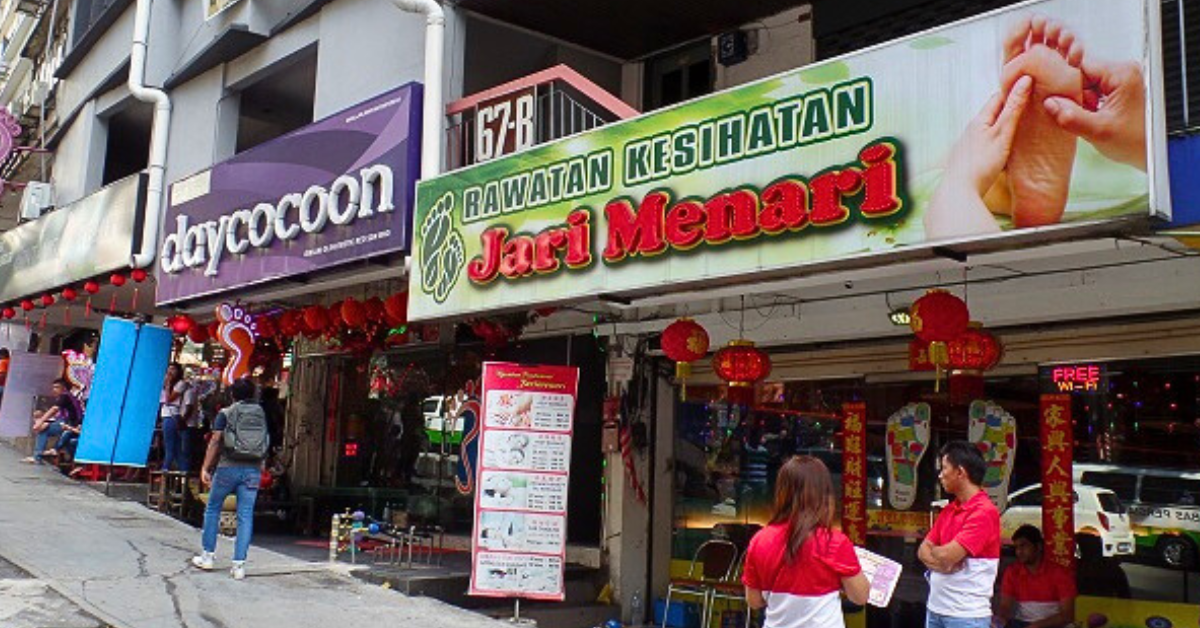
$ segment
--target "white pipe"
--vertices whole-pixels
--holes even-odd
[[[169,135],[171,111],[171,102],[164,90],[145,86],[147,41],[150,24],[151,0],[137,0],[128,83],[131,94],[140,101],[154,104],[154,112],[148,163],[148,180],[140,250],[132,254],[130,264],[132,268],[146,268],[155,261],[161,220],[164,191],[165,165]]]
[[[444,116],[442,91],[443,41],[445,17],[442,8],[435,0],[391,0],[397,7],[407,12],[422,13],[426,18],[424,84],[422,123],[422,152],[420,176],[422,180],[430,179],[441,172],[442,121]]]

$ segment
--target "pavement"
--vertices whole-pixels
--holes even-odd
[[[270,624],[295,628],[325,628],[332,625],[397,625],[427,628],[500,628],[504,623],[426,597],[411,597],[352,577],[348,565],[306,561],[259,547],[251,548],[245,581],[233,581],[227,573],[233,542],[222,538],[217,550],[218,570],[203,572],[187,564],[200,545],[197,529],[135,503],[113,500],[89,487],[64,477],[51,467],[20,463],[23,454],[0,444],[0,559],[0,613],[0,625],[76,628],[259,628]]]

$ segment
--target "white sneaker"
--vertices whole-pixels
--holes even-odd
[[[230,573],[232,578],[235,580],[243,580],[246,576],[245,572],[244,561],[233,561]]]
[[[192,565],[200,569],[208,571],[214,569],[214,554],[209,552],[202,552],[202,553],[191,558]]]

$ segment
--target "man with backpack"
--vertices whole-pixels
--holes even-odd
[[[215,418],[201,473],[203,483],[211,487],[204,517],[201,554],[192,558],[192,565],[204,570],[213,570],[220,516],[226,497],[236,492],[236,507],[237,529],[231,573],[235,581],[245,578],[245,562],[251,540],[254,510],[263,464],[269,449],[269,433],[266,417],[260,405],[254,401],[256,386],[251,380],[244,378],[235,381],[230,388],[233,404],[219,412]]]

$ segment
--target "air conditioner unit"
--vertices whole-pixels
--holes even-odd
[[[25,220],[31,220],[39,217],[54,205],[52,184],[34,181],[27,184],[23,191],[20,206],[20,219]]]

